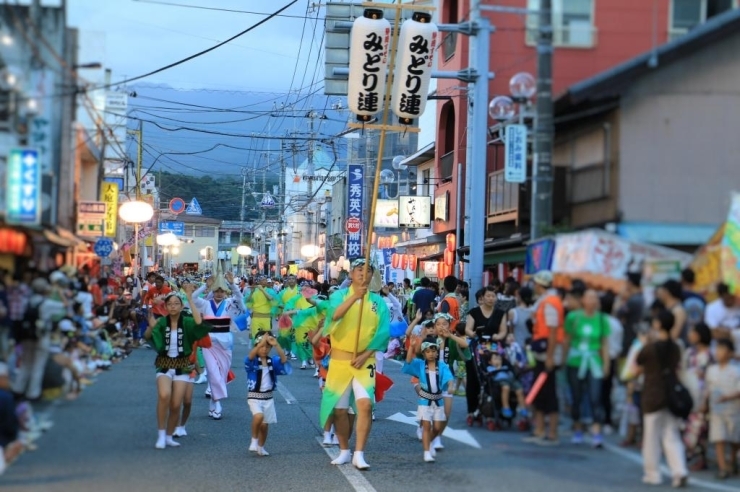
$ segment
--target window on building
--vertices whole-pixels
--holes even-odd
[[[184,235],[191,237],[216,237],[216,228],[212,226],[186,225],[185,224],[184,231]]]
[[[488,215],[498,215],[512,212],[517,210],[519,198],[519,186],[515,183],[509,183],[504,180],[504,171],[499,171],[489,175],[488,192]]]
[[[738,0],[672,0],[671,5],[671,12],[669,34],[671,40],[681,36],[685,34],[714,16],[719,15],[738,6]]]
[[[431,190],[431,169],[426,169],[421,172],[421,183],[420,191],[417,195],[424,196],[431,196],[430,190]]]
[[[553,12],[552,18],[554,33],[553,42],[555,46],[566,47],[591,47],[595,45],[595,30],[594,14],[595,0],[553,0],[552,4]],[[526,28],[526,43],[533,46],[537,41],[539,16],[535,13],[527,15]],[[528,9],[534,11],[539,9],[539,0],[528,0]]]

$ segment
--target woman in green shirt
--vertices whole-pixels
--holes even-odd
[[[590,289],[585,292],[582,299],[582,309],[573,311],[566,316],[565,327],[564,354],[567,354],[566,369],[572,398],[571,409],[575,430],[572,441],[575,445],[583,442],[583,427],[580,420],[583,401],[587,399],[593,417],[592,442],[594,447],[599,448],[603,447],[603,438],[601,434],[601,426],[604,416],[604,410],[601,404],[601,388],[603,378],[610,377],[610,370],[608,346],[609,324],[607,317],[600,312],[600,300],[596,291]]]
[[[173,292],[167,295],[164,300],[168,315],[155,320],[151,311],[149,315],[149,326],[144,335],[147,340],[151,340],[153,347],[157,354],[155,362],[157,378],[158,401],[157,405],[158,437],[155,447],[162,450],[167,446],[176,447],[180,444],[173,439],[173,434],[180,419],[180,410],[189,385],[193,384],[191,373],[194,367],[190,357],[195,342],[208,336],[210,326],[204,323],[196,304],[192,302],[193,284],[185,284],[183,288],[188,303],[192,310],[192,317],[187,317],[182,314],[184,305],[177,293]]]

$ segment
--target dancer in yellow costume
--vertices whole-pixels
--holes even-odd
[[[289,275],[283,288],[277,295],[277,315],[279,316],[289,310],[288,305],[298,298],[303,298],[297,285],[297,281],[295,275]],[[278,342],[283,349],[290,357],[293,356],[292,349],[292,344],[294,337],[294,326],[283,328],[279,328],[278,333]]]
[[[251,330],[251,337],[253,341],[259,331],[267,332],[272,332],[272,314],[273,304],[277,296],[275,292],[271,289],[266,287],[267,283],[266,278],[260,278],[255,284],[246,300],[247,307],[251,310],[252,315]]]
[[[313,309],[314,304],[304,297],[303,292],[297,296],[292,298],[284,307],[283,314],[291,316],[292,321],[293,337],[295,341],[296,350],[296,354],[301,361],[301,369],[307,369],[309,364],[312,369],[315,365],[313,359],[313,348],[309,336],[309,332],[316,330],[318,326],[318,320],[316,316],[312,316],[317,312]]]
[[[372,424],[372,409],[375,393],[375,351],[386,351],[389,340],[390,316],[387,306],[381,296],[368,290],[374,269],[368,265],[368,276],[364,275],[365,259],[358,259],[353,262],[350,274],[352,282],[349,288],[342,289],[331,295],[323,333],[329,336],[332,348],[325,388],[322,397],[320,420],[322,427],[334,411],[336,434],[340,444],[340,455],[331,463],[339,465],[351,462],[357,469],[364,470],[370,468],[364,458],[364,450]],[[356,414],[356,448],[353,457],[348,447],[350,430],[348,410],[352,403]],[[354,355],[357,329],[360,330],[356,356]],[[362,307],[362,321],[358,328],[361,303]]]

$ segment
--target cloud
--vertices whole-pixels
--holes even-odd
[[[135,76],[171,63],[209,47],[245,29],[262,18],[261,16],[194,9],[151,4],[130,0],[73,0],[68,3],[68,23],[80,29],[82,42],[80,60],[99,61],[113,70],[114,80]],[[298,84],[306,70],[306,84],[311,80],[320,50],[314,45],[307,69],[306,64],[311,38],[318,45],[324,22],[307,21],[300,61],[295,61],[299,50],[303,19],[281,17],[273,19],[233,42],[190,62],[157,75],[146,81],[186,88],[201,88],[205,87],[258,90],[287,90],[295,67],[298,62]],[[249,0],[249,10],[268,12],[276,10],[281,3],[274,0]],[[244,8],[245,2],[232,0],[219,2],[219,7],[237,9]],[[295,15],[305,15],[305,4],[301,1],[286,12]],[[323,78],[323,67],[316,73]],[[100,33],[105,33],[103,41]],[[105,48],[101,51],[101,42]]]

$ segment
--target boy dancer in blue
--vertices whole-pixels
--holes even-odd
[[[264,448],[268,433],[268,425],[277,423],[273,392],[277,387],[277,375],[289,375],[292,372],[285,353],[271,333],[259,332],[254,342],[254,347],[245,359],[245,367],[248,378],[248,404],[253,416],[252,425],[252,437],[249,452],[255,452],[260,456],[270,456]],[[274,347],[278,355],[270,357],[270,351]]]

